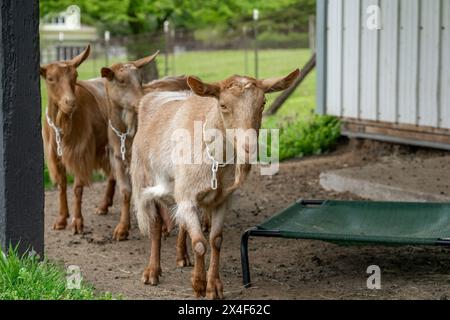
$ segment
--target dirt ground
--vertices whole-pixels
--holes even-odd
[[[281,163],[278,174],[272,177],[260,176],[256,167],[243,187],[235,194],[233,207],[226,220],[221,263],[221,273],[226,299],[446,299],[450,297],[450,250],[444,248],[426,247],[411,247],[339,246],[324,242],[286,239],[260,238],[251,239],[249,244],[251,273],[253,286],[246,290],[242,285],[240,258],[240,236],[246,229],[259,223],[298,199],[358,199],[350,194],[340,194],[323,190],[318,182],[321,171],[374,163],[384,156],[395,156],[401,158],[426,158],[442,153],[378,143],[343,142],[333,153]],[[122,295],[128,299],[193,299],[190,283],[191,267],[177,268],[175,264],[175,231],[163,241],[162,254],[162,265],[163,273],[158,286],[143,285],[140,281],[141,273],[146,265],[149,253],[149,240],[140,235],[133,216],[131,234],[128,241],[114,242],[111,236],[119,216],[118,196],[108,216],[95,216],[95,206],[100,200],[105,186],[101,182],[85,190],[83,206],[85,221],[85,235],[73,235],[69,230],[53,231],[51,227],[57,213],[57,191],[46,192],[46,254],[51,260],[70,265],[79,265],[84,278],[100,290]],[[378,265],[381,269],[381,290],[368,290],[366,284],[368,275],[366,271],[369,265]]]

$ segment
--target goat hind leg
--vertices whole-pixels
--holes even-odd
[[[211,226],[211,211],[209,210],[203,210],[202,217],[202,228],[203,232],[207,232],[210,230]]]
[[[191,266],[192,265],[190,259],[187,246],[187,234],[186,229],[181,226],[180,225],[177,239],[176,250],[176,265],[179,267]]]
[[[161,245],[162,227],[162,220],[159,213],[155,213],[153,219],[150,219],[150,230],[151,252],[148,266],[145,270],[142,277],[142,281],[146,284],[157,285],[159,281],[159,276],[161,275],[160,256]],[[149,206],[154,206],[149,209],[151,210],[155,210],[155,202],[149,204]]]

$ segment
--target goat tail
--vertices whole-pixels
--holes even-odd
[[[150,236],[150,225],[154,216],[151,211],[155,204],[151,202],[153,201],[148,201],[145,196],[139,195],[134,195],[134,203],[135,211],[139,229],[142,235]]]
[[[142,175],[143,170],[136,161],[136,157],[133,157],[131,162],[130,169],[132,184],[133,193],[132,194],[135,214],[137,219],[139,229],[142,235],[150,236],[150,225],[156,215],[156,211],[155,202],[147,195],[143,192],[145,189],[146,183],[145,178],[143,173]]]

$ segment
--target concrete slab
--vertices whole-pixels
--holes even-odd
[[[360,167],[355,167],[326,172],[322,172],[320,176],[320,182],[323,188],[327,190],[333,190],[339,192],[349,192],[364,198],[372,200],[389,201],[409,201],[450,202],[450,155],[441,157],[426,159],[394,158],[392,157],[384,158],[378,163]]]

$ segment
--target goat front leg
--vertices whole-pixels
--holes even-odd
[[[120,216],[120,220],[118,224],[115,228],[113,234],[113,239],[118,240],[116,241],[126,240],[129,234],[130,224],[130,212],[131,190],[131,185],[130,178],[126,171],[126,167],[125,162],[122,161],[121,157],[116,155],[114,158],[114,168],[116,175],[117,180],[122,198],[121,212]]]
[[[54,164],[52,168],[50,164],[49,162],[49,170],[56,170],[56,180],[59,190],[59,214],[53,226],[53,230],[62,230],[66,228],[67,224],[67,220],[69,217],[69,211],[67,197],[67,180],[66,171],[62,163]]]
[[[223,284],[220,278],[219,268],[220,256],[220,252],[223,238],[222,234],[223,230],[224,220],[225,214],[227,210],[227,204],[225,203],[220,206],[216,211],[212,211],[211,218],[211,230],[209,238],[211,248],[210,263],[208,271],[207,280],[207,289],[206,293],[208,299],[223,299]]]
[[[96,210],[96,214],[101,215],[106,215],[108,212],[109,207],[111,207],[113,203],[113,200],[115,191],[116,181],[112,173],[109,177],[107,183],[106,192],[102,201]]]
[[[182,202],[177,202],[178,206],[176,215],[180,222],[180,225],[187,230],[191,239],[195,258],[194,263],[194,267],[192,271],[191,280],[192,286],[196,297],[206,296],[206,281],[205,260],[205,256],[207,248],[207,243],[201,229],[201,225],[198,216],[198,209],[193,201],[180,201]]]
[[[75,202],[74,203],[74,216],[72,222],[72,226],[74,234],[82,234],[83,232],[84,225],[83,224],[82,207],[83,185],[79,180],[80,179],[75,178],[74,187]]]
[[[162,227],[163,222],[161,217],[159,213],[157,213],[154,218],[150,220],[150,229],[151,251],[148,267],[145,270],[142,277],[142,281],[146,284],[157,285],[159,281],[159,276],[161,275],[160,256],[161,247]],[[154,202],[153,204],[148,204],[151,206],[155,206]]]

